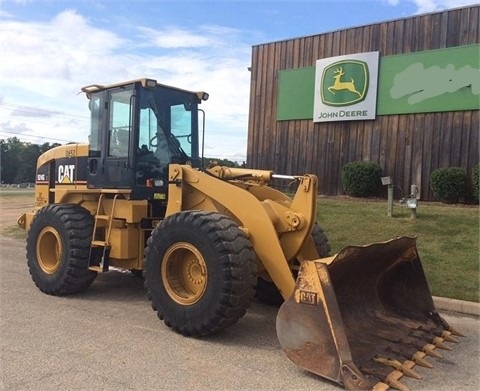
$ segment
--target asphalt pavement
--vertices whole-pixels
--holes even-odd
[[[171,331],[157,317],[147,300],[142,280],[127,273],[113,272],[100,275],[86,292],[66,297],[53,297],[41,293],[31,281],[26,265],[24,241],[0,237],[1,322],[0,327],[0,389],[5,391],[128,390],[292,390],[339,391],[343,388],[320,377],[301,370],[286,358],[276,337],[275,326],[276,309],[256,302],[239,322],[218,335],[202,339],[183,337]],[[459,313],[447,313],[443,316],[451,325],[468,335],[449,351],[442,351],[444,359],[428,359],[434,365],[433,369],[415,367],[424,380],[402,379],[412,390],[478,390],[480,385],[480,352],[479,345],[480,323],[478,317]]]

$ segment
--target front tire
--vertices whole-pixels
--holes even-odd
[[[145,250],[144,269],[145,284],[152,307],[167,326],[186,336],[197,336],[210,334],[230,326],[244,315],[254,296],[256,259],[252,246],[247,236],[232,219],[219,213],[202,211],[185,211],[167,217],[156,228],[149,239]]]
[[[94,280],[97,273],[89,270],[89,258],[93,227],[93,222],[90,213],[79,205],[69,204],[62,205],[58,204],[50,204],[38,211],[31,224],[27,238],[27,264],[33,281],[42,292],[53,295],[61,295],[74,293],[87,289]]]

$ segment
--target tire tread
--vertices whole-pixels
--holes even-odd
[[[249,239],[233,220],[226,216],[216,212],[196,211],[186,211],[167,217],[153,232],[147,243],[144,262],[145,283],[149,300],[151,300],[153,309],[167,326],[184,335],[205,335],[214,333],[235,323],[244,315],[255,294],[256,274],[256,257]],[[159,299],[156,295],[153,288],[149,286],[149,273],[150,265],[158,254],[158,246],[162,239],[163,235],[179,225],[191,227],[197,232],[201,232],[210,242],[219,256],[220,262],[219,269],[223,277],[228,279],[219,295],[215,307],[210,315],[206,314],[205,319],[195,324],[187,322],[175,322],[166,314],[162,312],[162,306],[158,304]]]
[[[74,204],[50,204],[41,209],[34,217],[27,239],[27,261],[31,276],[36,285],[42,292],[53,295],[65,295],[82,291],[89,287],[96,277],[96,273],[89,270],[88,266],[93,226],[93,219],[89,212],[81,206]],[[37,235],[42,228],[51,224],[58,225],[58,233],[65,239],[64,248],[67,253],[63,255],[62,262],[66,262],[59,275],[53,279],[46,279],[39,268],[36,256],[36,249]]]

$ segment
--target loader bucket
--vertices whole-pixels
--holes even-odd
[[[277,318],[277,332],[279,340],[287,356],[295,363],[302,368],[343,385],[347,390],[358,389],[386,390],[390,387],[402,390],[408,390],[407,386],[399,381],[403,375],[421,379],[421,375],[414,366],[433,367],[426,357],[442,358],[439,349],[450,349],[449,342],[458,342],[452,335],[462,335],[449,327],[436,311],[417,251],[415,238],[403,237],[386,242],[359,247],[354,246],[346,247],[334,257],[302,262],[293,295],[281,305]]]

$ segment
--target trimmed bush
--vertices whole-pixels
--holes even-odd
[[[480,164],[477,164],[474,168],[472,172],[472,179],[473,196],[478,202],[479,200],[479,185],[480,187],[479,176]]]
[[[381,183],[382,168],[376,163],[364,161],[350,162],[343,166],[341,173],[342,186],[347,195],[354,197],[363,197],[376,196],[380,187]]]
[[[430,186],[435,196],[442,201],[446,203],[458,203],[460,199],[466,198],[467,194],[467,174],[465,169],[457,167],[438,168],[432,172],[430,180]]]

